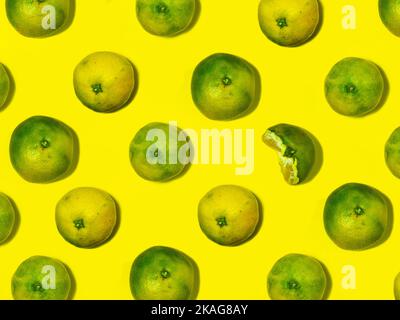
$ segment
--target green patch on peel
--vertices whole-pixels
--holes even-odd
[[[281,138],[271,130],[267,130],[263,137],[263,141],[269,146],[278,152],[279,160],[279,165],[280,163],[282,173],[285,179],[289,184],[294,185],[298,184],[300,180],[298,176],[298,167],[297,169],[298,162],[297,158],[294,153],[296,153],[294,149],[284,144]]]

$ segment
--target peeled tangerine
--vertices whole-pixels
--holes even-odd
[[[275,150],[278,151],[279,161],[284,178],[289,184],[294,185],[301,183],[306,179],[315,163],[315,156],[316,152],[314,143],[310,136],[304,129],[288,124],[279,124],[268,129],[263,136],[263,141],[269,146]]]

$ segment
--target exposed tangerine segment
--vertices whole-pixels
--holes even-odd
[[[298,184],[304,181],[309,175],[315,164],[316,152],[315,145],[309,134],[303,129],[299,127],[287,124],[278,124],[268,129],[263,136],[263,142],[278,152],[279,162],[285,181],[292,185]]]

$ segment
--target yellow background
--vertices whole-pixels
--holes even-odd
[[[396,216],[400,205],[400,182],[385,167],[383,149],[388,136],[400,123],[400,86],[398,52],[400,40],[388,32],[379,19],[377,1],[353,0],[322,1],[324,11],[322,29],[312,41],[298,48],[283,48],[273,44],[260,31],[257,18],[258,0],[202,0],[200,17],[193,29],[177,37],[169,39],[152,36],[142,29],[136,18],[134,0],[78,0],[74,22],[65,33],[46,39],[29,39],[18,34],[7,21],[4,5],[0,6],[0,61],[10,69],[17,86],[11,104],[0,113],[0,189],[14,200],[20,212],[21,222],[14,239],[0,246],[0,299],[11,299],[10,284],[12,274],[23,260],[33,255],[46,255],[58,258],[70,267],[77,283],[74,299],[132,299],[128,280],[131,263],[138,254],[153,245],[173,246],[189,254],[198,263],[201,279],[199,299],[266,299],[266,277],[274,262],[283,255],[294,252],[309,254],[321,260],[329,270],[333,284],[330,299],[393,299],[393,279],[400,270],[400,223]],[[139,178],[129,164],[128,145],[138,129],[149,122],[176,120],[181,128],[255,128],[255,172],[249,176],[235,176],[234,166],[218,165],[193,165],[183,178],[164,184],[152,183]],[[360,182],[372,185],[387,195],[392,201],[394,209],[394,222],[392,235],[382,246],[362,252],[345,251],[335,246],[327,236],[323,228],[322,215],[325,199],[336,187],[348,182]],[[226,52],[241,56],[256,66],[262,77],[262,95],[258,108],[247,117],[230,122],[211,121],[200,114],[191,101],[190,82],[193,69],[204,57],[217,52]],[[12,168],[8,153],[9,139],[14,128],[28,117],[39,114],[52,116],[65,122],[75,130],[80,140],[80,159],[76,171],[67,179],[47,185],[31,184],[22,180]],[[209,241],[198,227],[196,210],[199,199],[211,188],[220,184],[238,184],[251,189],[262,201],[264,216],[262,227],[254,239],[239,247],[226,248]],[[75,96],[72,84],[72,72],[77,63],[87,54],[100,50],[115,51],[128,57],[135,65],[139,76],[138,91],[132,103],[122,110],[113,114],[98,114],[84,107]],[[105,245],[93,250],[79,249],[69,244],[59,235],[54,222],[55,204],[67,191],[79,186],[92,186],[104,189],[114,196],[120,206],[120,227],[114,238]],[[347,118],[334,113],[325,101],[323,89],[324,78],[334,63],[346,56],[357,56],[372,60],[383,68],[391,85],[386,103],[379,111],[361,119]],[[316,136],[323,148],[324,162],[319,174],[309,183],[295,187],[287,185],[282,178],[275,153],[262,144],[261,136],[267,127],[282,122],[295,124],[305,128]],[[353,3],[357,10],[357,30],[342,29],[342,6]],[[342,267],[349,264],[357,268],[357,289],[345,290],[341,287]]]

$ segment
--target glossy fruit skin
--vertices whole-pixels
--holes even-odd
[[[157,182],[166,182],[181,176],[189,164],[190,156],[190,149],[185,149],[184,145],[188,146],[190,139],[181,129],[169,124],[157,122],[153,122],[148,124],[140,129],[136,134],[131,142],[129,149],[129,154],[131,165],[137,174],[144,179]],[[163,133],[165,139],[165,145],[154,137],[149,137],[153,134]],[[187,159],[184,159],[180,156],[183,151],[185,155],[188,155]],[[177,137],[170,133],[172,131],[176,132]],[[180,140],[179,136],[187,138]],[[171,154],[176,158],[174,159],[170,158]],[[163,154],[164,145],[166,154]],[[157,163],[152,164],[153,160]],[[188,159],[187,163],[183,161]]]
[[[195,299],[199,283],[198,282],[199,277],[197,268],[192,260],[183,253],[173,248],[160,246],[156,246],[148,249],[139,255],[132,264],[130,276],[130,286],[133,297],[137,300],[186,300]]]
[[[211,240],[221,245],[228,246],[232,246],[241,244],[250,238],[254,233],[257,227],[260,217],[258,201],[254,194],[250,191],[240,186],[232,185],[222,185],[214,188],[209,191],[205,195],[200,201],[198,207],[198,218],[200,227],[204,234]]]
[[[400,127],[396,129],[395,129],[391,135],[390,136],[385,145],[385,159],[387,167],[388,167],[392,174],[398,178],[400,178]]]
[[[76,161],[78,145],[73,131],[63,123],[56,119],[44,116],[34,116],[20,123],[12,134],[9,151],[12,165],[19,175],[28,182],[37,183],[50,183],[61,179],[70,173]]]
[[[389,208],[385,198],[379,191],[367,185],[358,183],[348,183],[338,188],[330,194],[325,204],[324,213],[324,224],[327,234],[334,243],[341,248],[347,250],[363,250],[368,249],[378,244],[384,236],[388,228],[389,212]]]
[[[400,272],[396,277],[394,281],[394,294],[395,300],[400,300]]]
[[[132,63],[125,57],[113,52],[95,52],[86,57],[76,66],[73,77],[74,89],[77,96],[84,105],[95,112],[108,113],[117,111],[126,105],[132,96],[135,86],[135,72]]]
[[[66,300],[69,298],[71,286],[71,278],[69,272],[63,263],[53,258],[42,256],[34,256],[21,263],[12,278],[12,293],[15,300]],[[54,280],[55,287],[51,288],[51,280],[45,278],[50,276],[53,274],[55,278]],[[45,283],[50,286],[47,288],[42,285]]]
[[[323,300],[326,288],[327,278],[326,274],[320,262],[314,258],[301,254],[288,254],[280,259],[275,263],[268,276],[267,283],[268,294],[272,300]]]
[[[380,70],[374,63],[360,58],[350,57],[341,60],[333,66],[326,78],[325,83],[325,95],[328,102],[334,111],[342,115],[356,117],[363,116],[375,110],[381,102],[385,87],[384,79]]]
[[[298,184],[304,182],[309,175],[315,164],[316,154],[316,150],[315,145],[310,135],[302,128],[293,125],[282,123],[269,128],[263,136],[263,141],[269,146],[278,152],[280,156],[280,161],[282,172],[286,182],[292,185]],[[297,179],[293,178],[284,166],[282,157],[293,159],[296,161],[297,175]],[[282,150],[275,142],[270,139],[271,133],[279,137],[281,141],[286,147],[282,155]]]
[[[71,0],[45,0],[41,1],[25,0],[6,0],[6,9],[8,20],[19,33],[26,37],[39,38],[52,36],[60,32],[66,25],[70,17]],[[55,8],[55,23],[56,21],[55,29],[49,28],[47,29],[42,26],[43,21],[49,14],[48,6]]]
[[[4,66],[0,62],[0,109],[3,107],[7,100],[10,92],[10,79],[8,74]]]
[[[319,23],[319,4],[317,0],[261,0],[259,5],[258,16],[260,27],[265,36],[273,42],[281,46],[290,47],[294,47],[303,44],[309,40],[316,30]]]
[[[80,187],[72,190],[62,197],[57,204],[55,214],[57,229],[65,240],[79,248],[94,248],[99,246],[109,239],[113,232],[117,221],[117,208],[114,199],[106,191],[91,187]]]
[[[10,236],[14,228],[16,218],[16,214],[15,209],[12,203],[8,197],[4,194],[0,192],[0,244],[4,243]]]
[[[187,29],[190,25],[194,17],[196,8],[196,0],[136,0],[136,11],[137,17],[142,27],[151,34],[158,36],[170,37],[178,35]]]
[[[400,37],[400,1],[396,0],[380,0],[378,5],[379,9],[379,14],[382,21],[388,30],[393,34],[398,37]]]
[[[247,114],[254,106],[256,100],[257,90],[257,73],[253,66],[243,59],[233,55],[224,53],[219,53],[209,56],[198,64],[193,73],[191,86],[192,98],[199,111],[208,118],[214,120],[231,120],[239,118]]]

